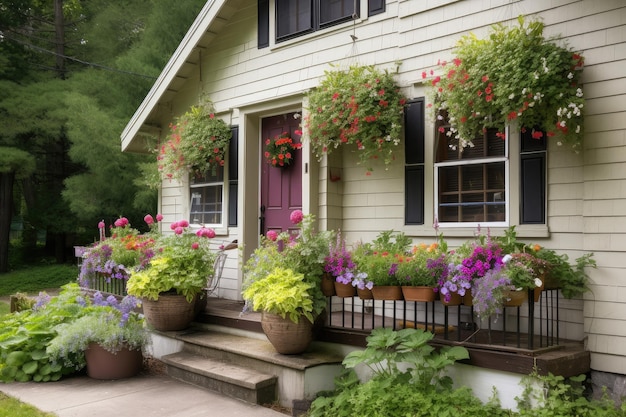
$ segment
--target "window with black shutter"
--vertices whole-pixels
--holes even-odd
[[[545,132],[542,132],[534,138],[531,129],[521,129],[520,138],[520,224],[544,224],[546,221],[546,183],[547,145]],[[536,129],[535,133],[540,132]]]

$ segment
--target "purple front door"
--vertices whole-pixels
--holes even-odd
[[[294,160],[288,167],[273,167],[266,160],[264,156],[266,139],[275,137],[285,132],[289,133],[294,142],[300,143],[300,135],[295,133],[300,130],[300,120],[293,117],[294,112],[262,119],[262,143],[261,164],[261,231],[264,235],[268,230],[274,230],[278,232],[296,228],[291,223],[289,219],[291,211],[302,208],[302,150],[294,150]]]

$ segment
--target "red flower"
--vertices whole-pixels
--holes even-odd
[[[462,60],[458,58],[454,58],[453,61],[454,65],[458,67],[459,65],[460,67]]]
[[[508,120],[513,120],[517,118],[517,112],[515,111],[511,111],[508,115],[508,117],[507,115]]]
[[[488,75],[484,75],[483,77],[482,75],[482,82],[487,82],[489,79]]]
[[[539,131],[533,130],[532,134],[532,138],[535,139],[541,139],[543,136],[543,132]]]

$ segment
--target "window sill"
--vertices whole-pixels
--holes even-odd
[[[518,238],[530,239],[531,238],[550,238],[550,233],[548,225],[516,225],[515,230]],[[441,224],[439,228],[439,233],[443,233],[444,238],[449,237],[472,238],[476,235],[476,227],[447,227]],[[402,229],[408,236],[433,236],[435,230],[430,226],[417,226],[407,225]],[[502,235],[509,228],[500,226],[491,226],[485,224],[480,226],[484,234],[488,230],[494,235]]]

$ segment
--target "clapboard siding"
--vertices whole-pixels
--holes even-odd
[[[594,252],[599,268],[590,271],[593,292],[585,295],[584,300],[567,300],[561,304],[564,335],[578,339],[588,337],[593,369],[626,373],[626,255],[626,70],[626,5],[623,0],[523,0],[388,0],[385,13],[360,20],[357,24],[347,23],[262,49],[257,49],[256,28],[256,1],[233,2],[238,9],[216,28],[215,32],[185,59],[196,64],[184,70],[188,79],[171,101],[154,109],[151,122],[164,127],[205,92],[214,101],[219,116],[233,125],[242,124],[241,109],[262,104],[268,108],[286,98],[298,103],[308,89],[315,87],[331,63],[343,67],[353,64],[371,64],[396,72],[398,83],[409,98],[427,97],[428,80],[423,81],[420,73],[438,69],[437,61],[451,59],[456,41],[469,32],[483,37],[494,23],[514,24],[518,15],[539,16],[546,25],[545,33],[582,52],[586,59],[583,79],[586,98],[584,152],[576,154],[553,143],[549,144],[547,178],[547,229],[543,234],[528,232],[524,240],[558,250],[573,259],[588,251]],[[434,194],[432,155],[434,130],[427,110],[425,170],[425,225],[404,227],[404,155],[402,146],[398,147],[397,160],[387,171],[380,163],[369,176],[359,164],[354,150],[348,148],[330,158],[328,165],[340,178],[330,180],[325,162],[320,165],[314,199],[321,226],[341,229],[348,241],[371,240],[382,230],[404,230],[418,242],[430,242],[434,238],[432,198]],[[174,183],[164,183],[161,193],[160,209],[168,223],[184,216],[188,205],[186,190]],[[241,272],[234,254],[229,256],[219,295],[228,298],[239,298]],[[444,230],[452,248],[472,236],[472,231]],[[239,228],[231,228],[218,237],[227,241],[240,236]],[[240,176],[240,188],[257,187]],[[241,136],[241,144],[260,140],[251,136]],[[353,44],[350,34],[355,34],[359,39]],[[244,242],[254,248],[257,242]]]

